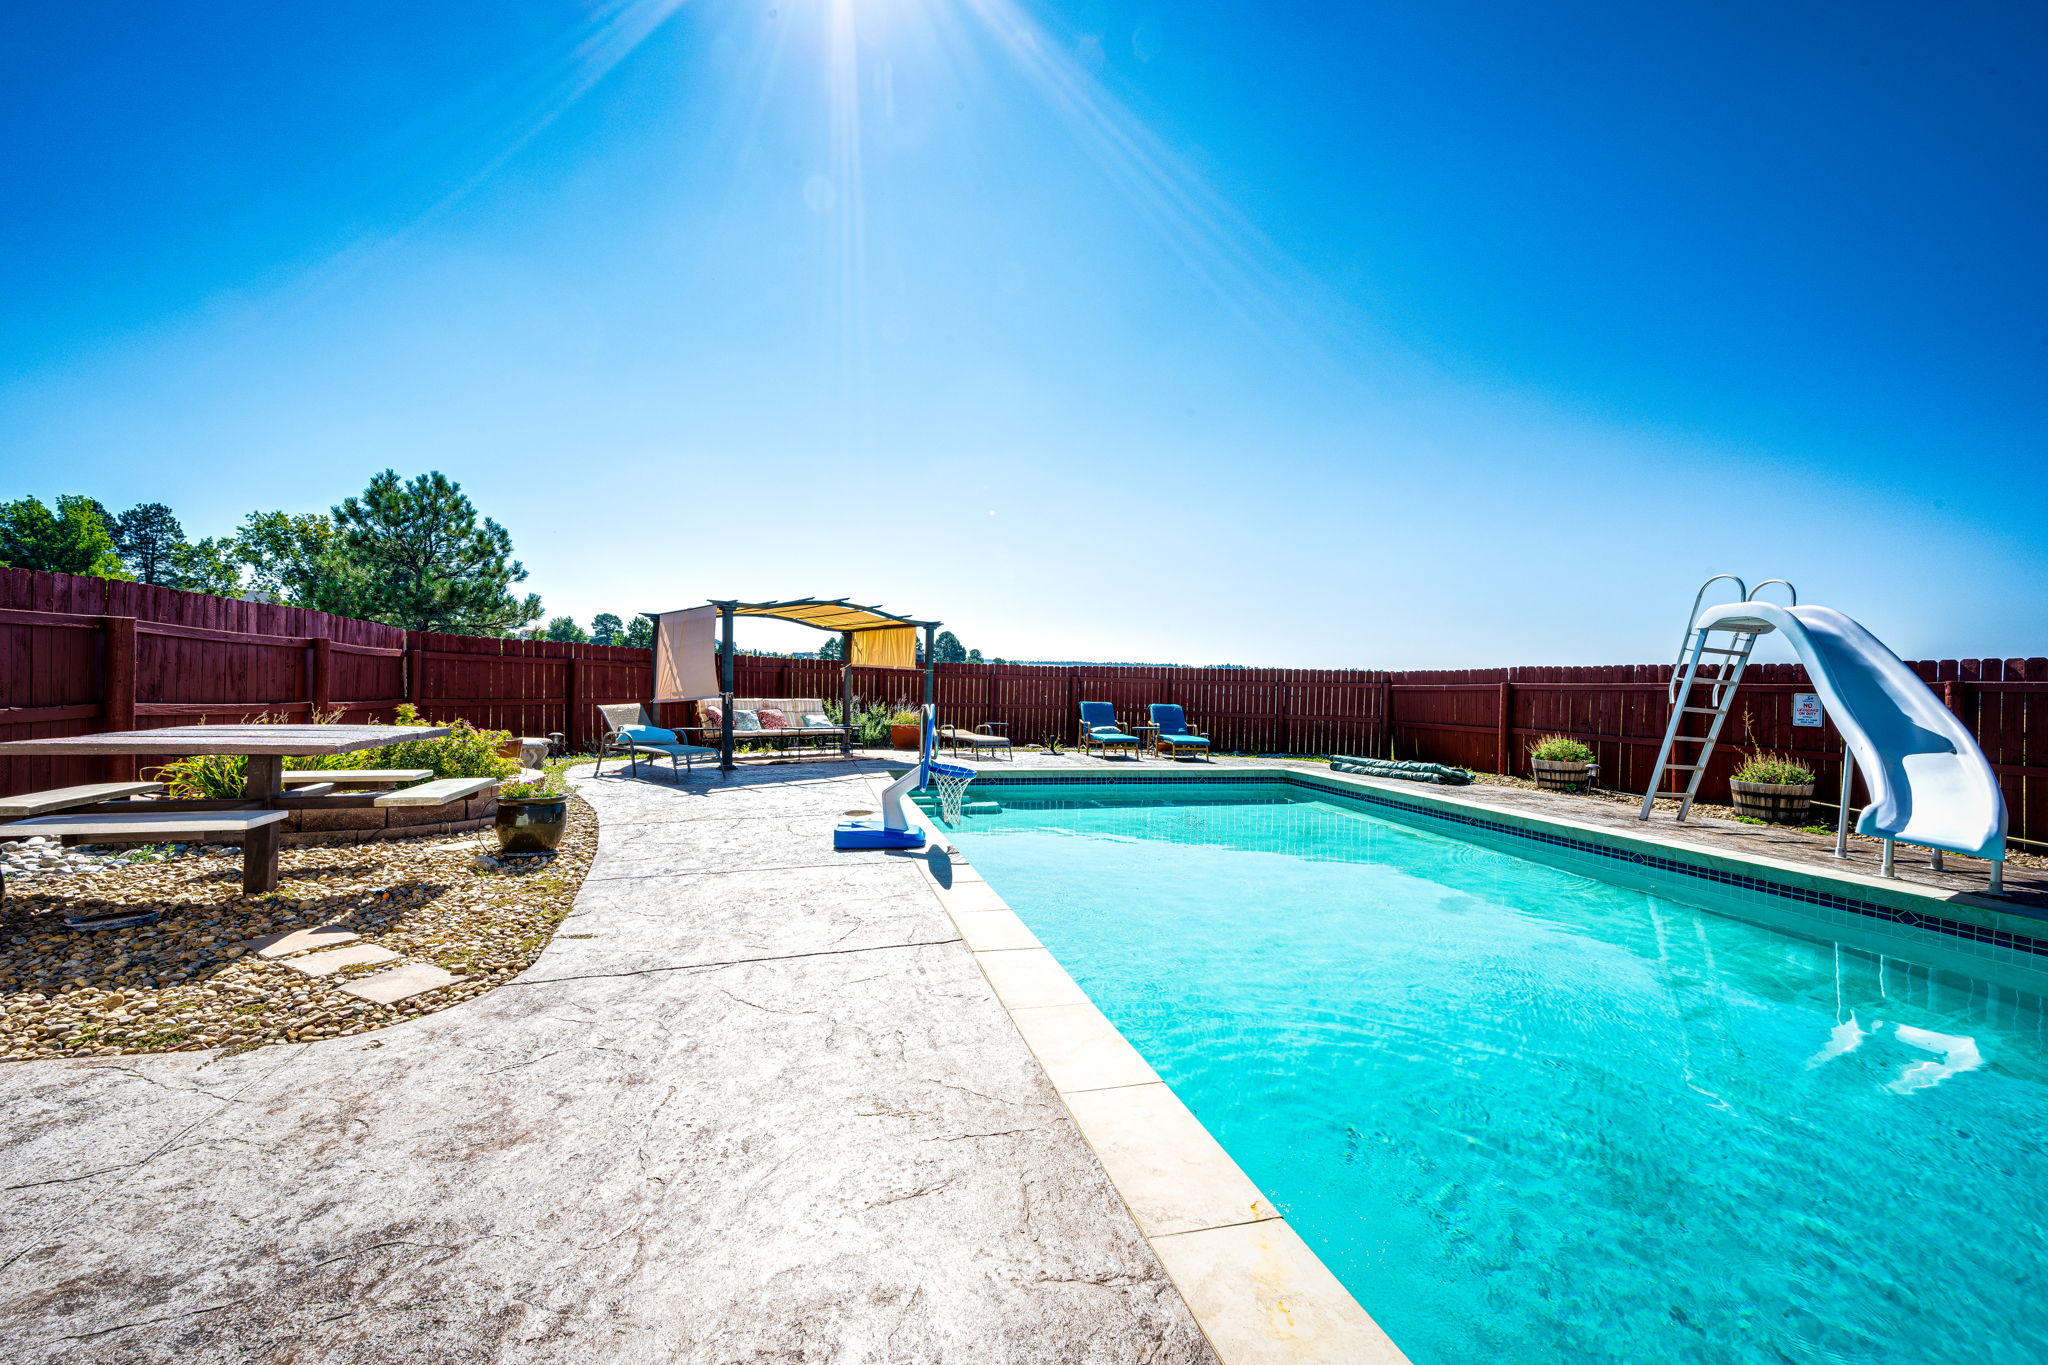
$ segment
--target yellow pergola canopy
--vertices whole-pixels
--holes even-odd
[[[905,618],[877,607],[853,604],[845,600],[798,599],[758,603],[713,603],[720,608],[729,606],[734,616],[761,617],[791,621],[827,631],[848,634],[852,643],[846,662],[863,667],[912,668],[916,666],[916,632],[921,627],[935,627],[938,623]]]
[[[857,632],[911,628],[939,624],[899,616],[879,608],[852,604],[843,599],[824,601],[816,599],[798,599],[779,602],[730,604],[735,615],[772,618],[793,621],[831,632]],[[728,604],[713,602],[717,607]]]

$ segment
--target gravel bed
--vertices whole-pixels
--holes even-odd
[[[557,856],[502,865],[478,856],[496,848],[491,833],[284,849],[278,892],[254,898],[242,895],[240,848],[192,848],[179,856],[12,883],[0,916],[0,1059],[13,1060],[224,1048],[240,1052],[263,1044],[356,1034],[448,1007],[495,988],[532,963],[569,911],[596,848],[597,816],[582,799],[571,798],[569,828]],[[411,961],[435,964],[466,979],[392,1005],[371,1004],[337,990],[337,983],[399,964],[350,968],[318,980],[256,956],[243,945],[259,936],[327,925],[342,927]],[[74,931],[60,926],[63,916],[141,907],[160,910],[156,923],[125,929]]]

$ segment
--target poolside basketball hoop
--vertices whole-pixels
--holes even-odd
[[[974,769],[961,765],[932,761],[927,764],[928,786],[936,791],[941,819],[949,826],[957,826],[960,822],[966,789],[977,774]]]

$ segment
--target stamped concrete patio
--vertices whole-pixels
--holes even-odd
[[[728,779],[581,782],[603,819],[600,852],[569,921],[531,970],[489,996],[371,1035],[256,1050],[15,1064],[0,1071],[7,1140],[0,1178],[0,1358],[12,1361],[183,1361],[1192,1362],[1213,1360],[1202,1335],[908,855],[832,853],[828,826],[846,810],[872,806],[874,764],[748,768]]]

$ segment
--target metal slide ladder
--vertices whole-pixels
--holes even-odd
[[[1682,823],[1690,812],[1759,633],[1722,627],[1703,630],[1697,626],[1706,592],[1718,581],[1732,581],[1741,592],[1740,601],[1753,600],[1753,593],[1736,574],[1717,574],[1701,585],[1688,618],[1669,687],[1671,715],[1638,817],[1647,822],[1658,799],[1678,800],[1676,819]],[[1683,791],[1659,791],[1666,773],[1688,775]],[[1706,716],[1705,734],[1683,732],[1688,716]],[[1774,584],[1785,586],[1796,606],[1796,588],[1784,579],[1772,579],[1759,584],[1757,591]],[[1683,763],[1672,761],[1679,745],[1697,746]],[[1712,672],[1702,675],[1710,655]],[[1715,636],[1726,636],[1725,643],[1714,643]],[[1708,689],[1703,699],[1697,693],[1702,687]]]

